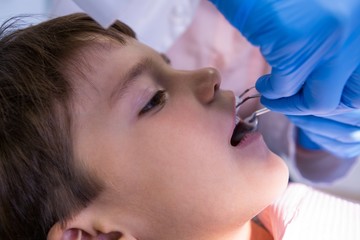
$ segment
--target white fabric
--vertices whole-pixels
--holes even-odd
[[[117,9],[119,9],[122,5],[126,4],[125,5],[129,4],[129,0],[116,1],[118,0],[100,0],[102,1],[94,0],[74,0],[75,3],[82,9],[86,12],[93,18],[101,25],[105,28],[108,28],[117,18],[118,13]]]
[[[136,33],[139,40],[160,52],[165,52],[186,29],[191,22],[198,6],[200,0],[179,0],[175,1],[163,0],[108,0],[104,1],[92,0],[74,0],[74,2],[61,0],[55,0],[52,12],[53,17],[59,16],[77,12],[86,12],[96,20],[104,27],[109,27],[117,18],[130,26]]]
[[[360,205],[320,192],[301,184],[290,184],[284,194],[273,204],[268,207],[258,215],[258,218],[265,227],[267,228],[274,238],[274,240],[360,240]]]

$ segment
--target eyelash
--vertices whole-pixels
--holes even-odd
[[[163,107],[166,102],[167,98],[167,95],[165,90],[160,90],[155,93],[155,94],[150,100],[142,109],[139,114],[140,115],[144,114],[154,109],[155,108],[159,107]]]

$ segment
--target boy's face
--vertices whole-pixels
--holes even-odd
[[[202,229],[221,232],[226,228],[238,226],[247,221],[275,199],[285,188],[287,181],[287,170],[281,159],[268,150],[259,134],[255,134],[236,147],[230,146],[230,140],[235,124],[235,102],[233,92],[218,90],[220,78],[216,70],[210,68],[193,71],[180,71],[171,68],[158,53],[134,40],[129,39],[125,46],[113,42],[111,48],[102,48],[85,55],[88,67],[84,68],[84,74],[87,81],[78,81],[76,86],[74,116],[74,144],[75,154],[83,166],[105,182],[105,190],[93,204],[101,209],[102,214],[112,216],[112,224],[120,223],[140,235],[153,233],[159,238],[181,233],[194,234]]]

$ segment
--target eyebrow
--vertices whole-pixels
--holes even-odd
[[[171,65],[171,61],[169,57],[164,53],[160,53],[160,55],[165,62],[166,63],[170,65]]]
[[[124,76],[121,81],[120,80],[118,84],[116,84],[113,90],[110,95],[110,103],[112,103],[123,96],[127,90],[128,89],[136,82],[137,77],[145,73],[146,72],[150,71],[154,64],[152,59],[146,57],[142,59],[136,64],[132,67],[130,69]]]
[[[146,57],[142,59],[129,70],[118,84],[116,84],[113,90],[110,95],[110,103],[112,103],[118,99],[123,97],[123,96],[126,92],[136,81],[137,77],[138,77],[146,72],[148,72],[153,68],[154,64],[153,60],[150,58]],[[165,62],[165,63],[170,64],[170,60],[166,55],[161,53],[160,55]]]

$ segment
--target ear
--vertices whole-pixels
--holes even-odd
[[[48,233],[47,238],[49,240],[80,240],[82,236],[81,235],[81,230],[79,229],[63,229],[60,225],[59,223],[54,224]]]
[[[135,240],[135,238],[131,237],[127,237],[122,234],[123,233],[118,232],[114,232],[104,233],[98,232],[97,231],[95,235],[92,235],[85,231],[81,229],[75,228],[66,228],[62,229],[59,223],[56,223],[50,230],[47,237],[48,240],[89,240],[93,239],[110,240]]]
[[[47,238],[47,240],[90,240],[94,239],[109,240],[136,240],[136,238],[130,235],[126,234],[122,234],[121,232],[117,231],[113,231],[105,233],[106,232],[96,231],[91,231],[92,233],[86,231],[86,230],[78,228],[68,227],[63,227],[59,224],[61,223],[57,223],[52,226],[52,227],[48,233]]]
[[[94,239],[105,240],[136,240],[131,230],[124,225],[117,223],[115,223],[112,217],[100,208],[93,204],[81,210],[71,218],[67,220],[65,224],[58,222],[53,225],[49,231],[47,237],[48,240],[90,240]]]

